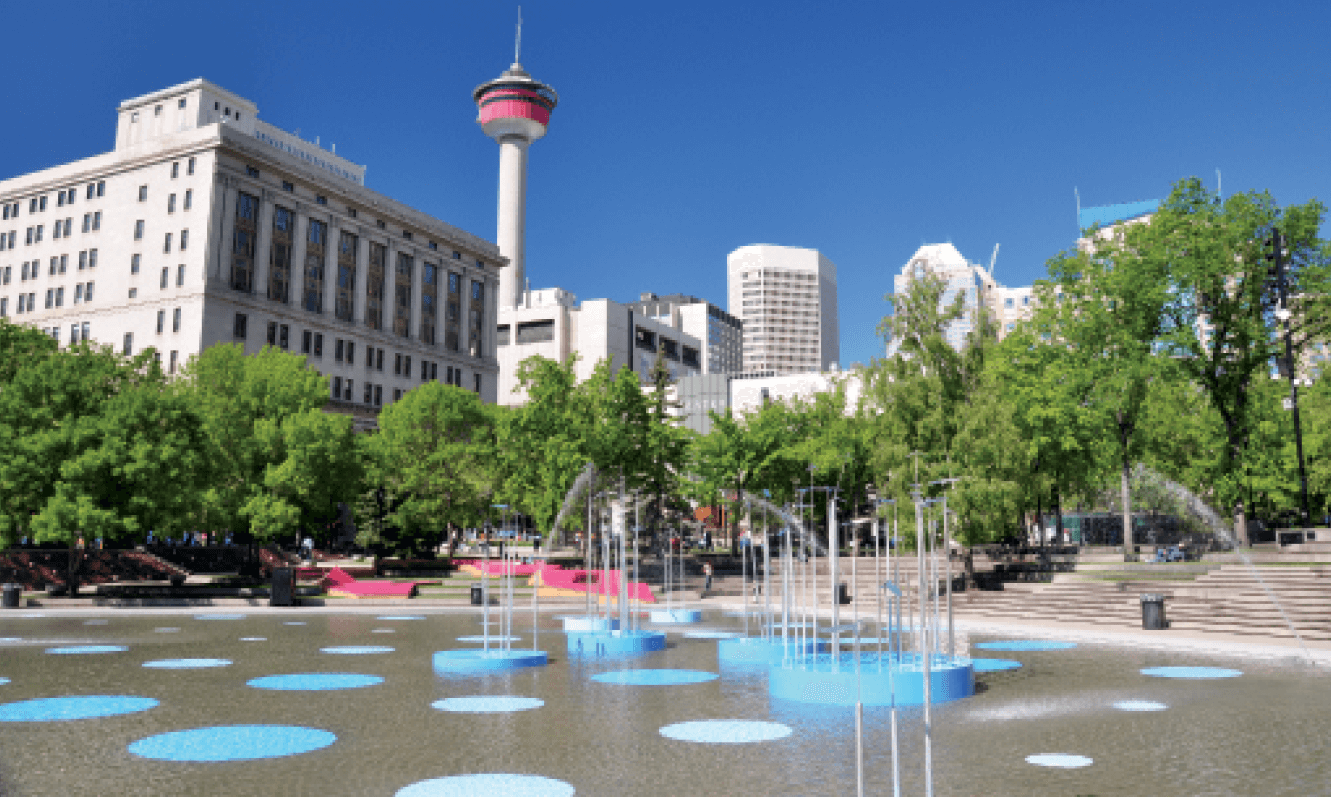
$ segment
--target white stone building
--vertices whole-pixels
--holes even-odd
[[[609,359],[612,374],[625,367],[635,372],[643,383],[648,381],[659,350],[664,357],[672,379],[700,374],[703,361],[701,341],[680,328],[678,318],[659,319],[636,311],[632,306],[605,299],[588,300],[578,303],[576,296],[560,288],[524,292],[522,305],[500,315],[498,331],[498,359],[500,366],[499,403],[512,406],[524,405],[528,396],[519,387],[517,370],[522,361],[535,355],[561,362],[574,353],[580,355],[574,372],[578,382],[587,379],[601,361]]]
[[[114,151],[0,182],[0,315],[42,329],[66,344],[89,338],[129,355],[153,346],[167,371],[176,372],[189,358],[217,342],[239,342],[252,354],[268,344],[307,356],[310,365],[331,378],[332,407],[367,415],[424,381],[445,381],[478,392],[486,402],[496,401],[498,368],[494,337],[498,272],[505,262],[495,245],[364,187],[365,167],[259,120],[256,105],[201,78],[124,102],[119,107]]]
[[[659,296],[653,293],[642,293],[639,301],[628,305],[637,314],[679,329],[701,342],[705,355],[702,359],[702,374],[735,373],[742,370],[743,324],[739,319],[707,301],[695,297],[678,294]]]
[[[836,266],[817,250],[771,245],[748,245],[735,250],[727,257],[728,308],[743,324],[743,370],[747,372],[773,372],[778,374],[825,371],[839,364],[839,331]]]

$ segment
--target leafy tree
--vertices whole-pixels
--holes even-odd
[[[58,342],[46,334],[32,327],[10,323],[8,318],[0,317],[0,390],[11,382],[19,369],[51,354],[59,350]]]
[[[679,475],[687,461],[691,433],[669,412],[679,405],[670,401],[667,394],[670,376],[663,354],[658,352],[651,374],[651,389],[646,398],[647,407],[644,468],[641,478],[642,488],[651,498],[648,510],[648,525],[651,543],[654,548],[658,542],[659,524],[665,513],[668,498],[679,491]]]
[[[1285,355],[1276,320],[1277,294],[1272,285],[1269,238],[1277,227],[1288,245],[1287,276],[1291,295],[1302,298],[1292,305],[1291,327],[1296,340],[1301,342],[1326,332],[1331,281],[1331,246],[1317,236],[1326,211],[1318,200],[1281,209],[1268,193],[1235,194],[1224,200],[1206,190],[1195,177],[1180,181],[1136,241],[1142,259],[1153,262],[1152,273],[1163,273],[1167,300],[1159,347],[1190,381],[1202,387],[1221,420],[1226,438],[1215,487],[1223,504],[1236,506],[1236,528],[1240,542],[1247,542],[1246,514],[1241,500],[1245,462],[1255,423],[1254,383]]]
[[[95,349],[85,343],[70,350],[55,352],[17,369],[0,395],[0,425],[6,456],[0,459],[0,535],[10,542],[23,531],[39,542],[64,542],[70,547],[69,584],[72,592],[77,591],[78,541],[132,542],[142,540],[148,531],[177,529],[198,502],[200,482],[209,472],[203,428],[187,395],[165,379],[151,349],[131,359],[123,359],[106,347]]]
[[[447,526],[477,526],[487,514],[495,488],[495,413],[489,411],[474,392],[433,381],[410,391],[379,414],[379,431],[366,439],[368,485],[376,491],[383,490],[388,509],[386,520],[399,531],[399,540],[415,551],[434,549],[443,540]]]

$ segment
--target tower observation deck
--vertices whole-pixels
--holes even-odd
[[[531,143],[545,135],[552,111],[559,100],[554,89],[533,79],[516,60],[500,77],[476,87],[472,95],[479,111],[478,121],[486,135],[495,140],[500,146],[500,164],[496,242],[502,254],[509,259],[511,265],[501,270],[498,304],[501,311],[517,306],[525,283],[524,245],[527,150]]]

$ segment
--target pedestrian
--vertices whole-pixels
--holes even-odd
[[[705,576],[704,596],[711,588],[713,575],[713,567],[711,562],[708,561],[703,563],[703,568]]]

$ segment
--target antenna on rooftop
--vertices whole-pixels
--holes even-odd
[[[514,63],[516,64],[520,63],[521,29],[522,22],[521,13],[521,5],[518,8],[518,19],[516,28],[515,45],[515,54]]]
[[[1074,194],[1076,198],[1077,220],[1077,224],[1079,230],[1081,226],[1080,217],[1080,201],[1078,189],[1074,185]]]

